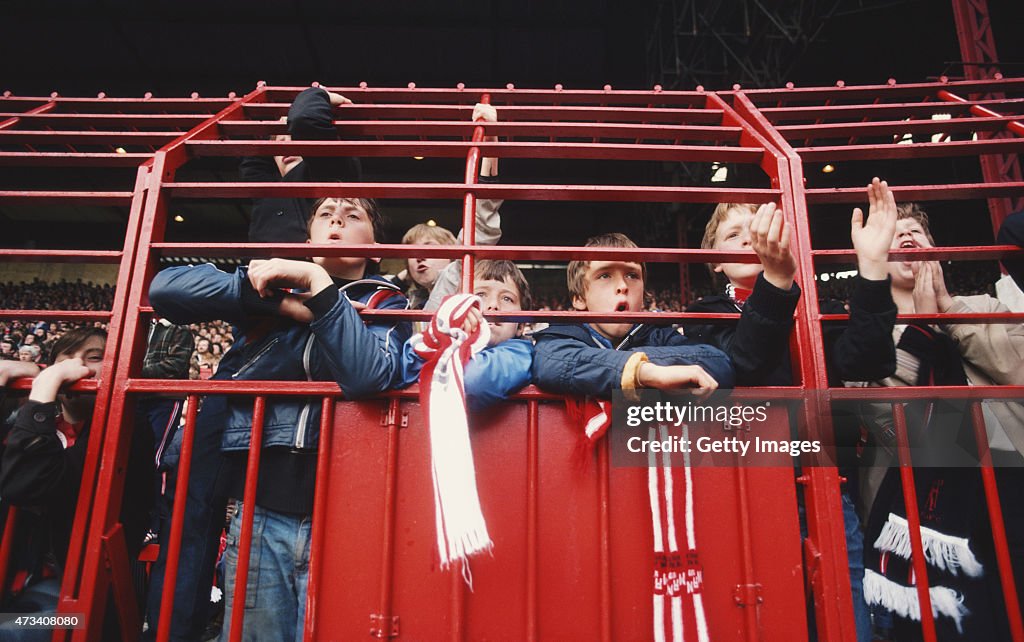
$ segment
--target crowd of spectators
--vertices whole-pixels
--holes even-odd
[[[31,283],[0,282],[0,310],[41,310],[104,311],[112,308],[114,290],[112,286],[79,280],[48,283],[37,278]],[[0,359],[29,361],[45,367],[52,346],[66,331],[86,325],[106,326],[103,322],[26,320],[20,319],[0,319]],[[229,325],[221,320],[190,325],[190,329],[195,339],[196,347],[191,359],[190,378],[203,380],[213,375],[222,356],[232,345],[234,338]]]

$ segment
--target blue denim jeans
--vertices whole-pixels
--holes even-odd
[[[851,585],[853,606],[858,642],[870,642],[872,635],[872,626],[870,613],[865,600],[863,588],[864,566],[864,537],[855,506],[848,493],[844,492],[841,495],[848,559],[849,573]]]
[[[310,549],[311,516],[292,516],[264,509],[256,505],[252,533],[248,575],[245,590],[245,608],[242,640],[256,642],[281,642],[301,640],[304,625]],[[225,614],[221,640],[228,640],[235,591],[242,517],[242,503],[237,501],[237,511],[229,529],[225,554]]]
[[[224,427],[228,420],[227,397],[211,396],[205,398],[197,418],[178,569],[170,638],[174,642],[198,642],[210,617],[210,596],[216,559],[225,518],[226,498],[219,494],[224,460],[220,450]],[[168,474],[167,495],[157,500],[167,502],[160,531],[160,553],[151,573],[147,609],[148,629],[142,638],[147,641],[155,639],[166,568],[166,555],[169,548],[171,505],[176,481],[177,459]]]

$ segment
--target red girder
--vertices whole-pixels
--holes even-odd
[[[634,249],[473,245],[474,199],[691,203],[778,202],[793,225],[803,297],[797,312],[794,356],[798,386],[736,391],[736,398],[801,399],[809,436],[828,434],[828,400],[858,399],[894,402],[937,397],[973,400],[1024,398],[1024,386],[828,389],[820,324],[843,321],[846,315],[821,315],[814,277],[819,267],[856,262],[852,249],[815,249],[809,205],[863,203],[863,187],[804,188],[804,164],[840,160],[879,161],[1017,153],[1021,148],[1024,78],[723,92],[420,89],[332,88],[355,101],[335,124],[342,137],[371,136],[397,140],[298,142],[235,139],[283,134],[282,116],[301,87],[260,87],[243,98],[123,99],[1,97],[0,143],[9,146],[69,145],[65,152],[1,151],[0,165],[26,167],[140,167],[133,192],[0,191],[0,203],[131,206],[123,251],[3,250],[3,261],[119,263],[118,289],[111,311],[5,310],[0,317],[108,321],[111,330],[103,379],[74,386],[99,395],[83,484],[96,492],[81,493],[59,610],[91,614],[90,629],[59,634],[56,639],[96,639],[110,581],[122,595],[125,578],[105,572],[103,559],[118,561],[118,518],[132,399],[141,394],[187,394],[190,401],[177,497],[185,496],[197,401],[204,394],[256,395],[253,443],[259,444],[261,411],[269,395],[321,396],[323,409],[305,640],[319,639],[332,615],[322,587],[334,552],[326,534],[346,530],[331,507],[334,495],[365,462],[336,462],[341,447],[360,439],[346,428],[385,410],[380,428],[383,496],[365,530],[381,535],[379,576],[369,603],[382,635],[399,612],[408,626],[407,569],[397,565],[412,492],[398,470],[422,433],[402,429],[419,389],[390,392],[375,402],[344,402],[337,384],[326,382],[149,381],[138,377],[148,316],[146,291],[159,257],[361,256],[462,258],[467,264],[462,288],[471,285],[472,261],[484,258],[542,261],[633,258],[678,264],[757,261],[754,253],[704,251],[683,247]],[[636,617],[623,614],[621,541],[622,485],[634,482],[610,464],[606,443],[599,445],[596,469],[578,504],[596,507],[589,525],[597,539],[584,545],[599,569],[572,580],[591,585],[594,623],[556,622],[544,610],[548,593],[560,580],[545,573],[553,561],[547,493],[574,484],[548,452],[561,398],[530,386],[499,412],[515,415],[521,429],[506,437],[521,442],[523,503],[522,638],[535,639],[578,631],[607,640],[622,636]],[[307,244],[200,244],[164,242],[170,199],[238,199],[341,194],[382,198],[458,200],[463,203],[464,246],[311,246]],[[465,174],[443,183],[303,183],[177,182],[176,172],[196,156],[270,155],[284,151],[301,155],[466,157]],[[625,185],[476,184],[480,157],[736,163],[760,170],[767,188]],[[816,466],[805,469],[810,575],[819,639],[854,640],[836,469]],[[757,520],[765,518],[749,495],[764,482],[761,473],[737,467],[719,481],[736,492],[727,517],[735,527],[734,572],[743,587],[769,582]],[[983,169],[983,182],[893,186],[898,201],[1005,199],[1024,195],[1024,179]],[[477,616],[488,595],[466,593],[457,572],[422,600],[438,600],[452,640],[486,636]],[[782,625],[773,610],[775,602],[762,608],[752,604],[717,630],[715,639],[807,639],[797,608]],[[505,320],[736,322],[737,314],[526,312],[494,315]],[[923,250],[894,250],[889,258],[973,261],[1021,256],[1014,246],[952,246]],[[1015,593],[990,466],[982,468],[1004,593]],[[906,144],[857,144],[858,138],[951,134],[964,139],[975,133],[1008,132],[1016,137]],[[899,321],[995,323],[1022,321],[1021,313],[901,315]],[[250,456],[239,567],[245,577],[259,446]],[[501,109],[501,123],[469,123],[473,103],[486,98]],[[157,153],[98,153],[90,146],[164,145]],[[178,558],[184,504],[175,506],[169,559]],[[157,638],[168,640],[172,591],[165,589]],[[426,319],[428,312],[364,311],[366,317]],[[1024,642],[1018,613],[1010,616],[1016,642]],[[919,577],[923,571],[919,535],[914,540]],[[0,569],[9,543],[7,532],[0,546]],[[929,120],[936,113],[953,113],[953,120]],[[483,142],[484,134],[502,136],[503,142]],[[783,471],[775,482],[792,484]],[[787,597],[799,598],[800,583]]]

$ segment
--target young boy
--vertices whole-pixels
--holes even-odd
[[[2,610],[10,612],[55,612],[60,583],[60,571],[66,558],[86,455],[96,394],[67,392],[63,389],[82,379],[99,376],[102,365],[107,335],[102,329],[83,327],[68,331],[54,343],[50,366],[43,370],[34,364],[10,361],[0,362],[0,387],[15,377],[34,377],[28,400],[19,410],[14,426],[6,438],[0,470],[0,493],[7,504],[31,509],[22,513],[22,519],[27,520],[29,540],[26,549],[33,552],[28,561],[28,585]],[[139,412],[132,436],[121,515],[129,556],[134,557],[141,548],[153,498],[154,468],[152,460],[153,436]],[[7,623],[0,626],[0,639],[38,639],[25,629]],[[116,639],[116,620],[109,617],[104,639]]]
[[[488,322],[490,329],[488,347],[476,354],[466,365],[464,386],[468,409],[479,410],[506,398],[530,383],[533,354],[533,343],[527,339],[520,338],[521,324],[514,322]],[[528,283],[520,270],[513,262],[505,260],[481,260],[475,265],[474,294],[482,298],[484,314],[491,312],[512,312],[532,309],[532,300]],[[413,349],[414,338],[406,342],[403,352],[403,368],[402,385],[407,387],[418,380],[424,361]],[[477,314],[471,323],[475,326],[484,320]]]
[[[392,282],[406,290],[411,308],[436,310],[443,298],[458,291],[461,279],[461,260],[454,261],[443,258],[407,258],[407,268],[393,278]],[[482,199],[476,199],[475,222],[475,245],[496,245],[501,238],[501,221],[499,209],[504,201],[497,199]],[[402,244],[445,245],[455,245],[461,242],[463,234],[461,229],[457,238],[446,228],[421,223],[410,228],[402,238]],[[486,157],[481,160],[479,183],[497,183],[498,158]],[[474,106],[472,121],[497,122],[497,109],[490,105],[479,103]],[[486,136],[484,141],[497,141],[497,136]],[[433,295],[436,285],[440,285],[437,296]]]
[[[725,296],[704,297],[688,307],[687,312],[742,313],[737,325],[684,325],[686,335],[698,341],[716,346],[728,354],[735,368],[737,385],[752,386],[792,385],[792,376],[788,353],[789,336],[793,326],[793,315],[800,296],[800,287],[795,283],[796,263],[789,249],[791,235],[782,212],[770,203],[761,205],[722,203],[716,207],[707,225],[701,248],[727,251],[754,250],[761,262],[709,264],[713,275],[723,275],[727,280]]]
[[[590,324],[554,324],[535,334],[536,348],[533,371],[536,384],[547,389],[565,394],[608,397],[615,388],[629,391],[644,387],[666,390],[692,388],[693,394],[706,398],[719,386],[732,387],[734,380],[733,370],[727,356],[717,348],[695,343],[670,326],[624,323],[594,323]],[[628,261],[572,261],[567,268],[567,283],[575,310],[598,313],[642,311],[646,271],[644,264]],[[638,247],[623,234],[613,233],[589,238],[584,247],[608,247],[633,248]]]
[[[761,205],[722,203],[716,207],[705,229],[701,248],[727,251],[754,250],[760,263],[736,263],[708,264],[713,276],[722,275],[727,279],[724,295],[704,297],[688,307],[687,312],[704,313],[741,313],[737,324],[684,325],[687,335],[720,348],[728,354],[736,370],[737,385],[750,386],[789,386],[793,384],[792,367],[789,350],[789,339],[794,323],[794,314],[801,292],[794,280],[798,268],[790,249],[791,233],[781,210],[771,203]],[[870,616],[863,595],[863,538],[853,499],[845,486],[842,493],[843,514],[846,525],[849,566],[858,642],[870,640],[871,628]],[[859,436],[859,427],[842,415],[836,415],[834,425],[839,443],[854,446]],[[852,463],[840,461],[841,473],[850,478],[857,472]],[[840,452],[840,458],[852,449],[846,448]]]
[[[246,380],[336,381],[349,400],[388,390],[400,380],[402,346],[410,333],[408,323],[383,322],[363,323],[358,308],[406,309],[406,300],[395,286],[378,276],[368,276],[371,260],[357,257],[315,257],[313,262],[279,259],[257,260],[229,275],[209,265],[168,269],[158,274],[151,285],[150,299],[157,313],[177,324],[224,318],[239,327],[235,343],[220,363],[215,379]],[[320,416],[319,398],[268,397],[263,428],[264,451],[261,458],[255,513],[261,529],[254,530],[252,584],[247,589],[245,628],[276,639],[300,639],[304,621],[310,528],[316,473],[316,454]],[[381,236],[381,217],[373,200],[325,197],[317,202],[309,224],[308,243],[341,245],[375,243]],[[196,430],[223,430],[222,450],[228,455],[227,494],[242,498],[246,460],[252,426],[252,399],[231,396],[226,400],[206,399]],[[241,519],[234,519],[228,537],[225,623],[230,622]],[[204,422],[207,412],[214,418]]]

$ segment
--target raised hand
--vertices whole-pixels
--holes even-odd
[[[497,111],[495,107],[489,104],[477,103],[474,108],[472,116],[472,121],[493,122],[497,122]],[[485,176],[493,176],[498,174],[498,159],[494,157],[484,157],[481,162],[480,175]],[[495,142],[498,140],[497,136],[490,135],[483,138],[484,142]]]
[[[865,222],[861,208],[854,208],[851,220],[851,239],[857,254],[859,271],[863,278],[871,280],[883,280],[888,274],[888,255],[896,229],[897,209],[894,197],[886,182],[875,177],[867,187],[869,206],[868,218]]]
[[[782,211],[772,203],[765,203],[759,207],[750,224],[750,234],[752,248],[758,256],[763,267],[765,279],[774,286],[787,291],[792,287],[797,268],[795,259],[790,251],[791,231],[786,222]]]

